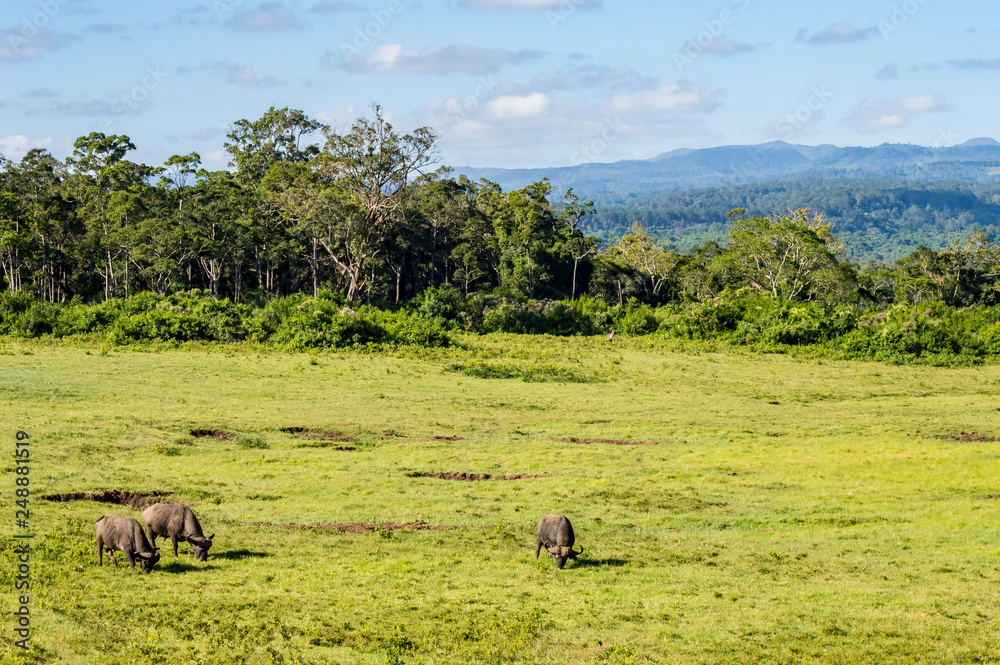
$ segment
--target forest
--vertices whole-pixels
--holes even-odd
[[[491,297],[520,302],[590,299],[607,307],[682,305],[707,302],[727,294],[752,292],[783,302],[864,308],[940,303],[949,307],[995,304],[1000,273],[1000,248],[984,232],[967,233],[969,223],[1000,208],[988,185],[968,185],[960,195],[935,184],[882,189],[873,181],[862,190],[834,183],[824,186],[745,187],[741,196],[727,190],[707,190],[663,198],[685,204],[685,223],[707,224],[716,211],[732,206],[717,222],[725,225],[725,241],[678,248],[657,232],[645,214],[623,213],[613,220],[571,190],[555,193],[547,179],[507,193],[494,182],[451,177],[450,168],[438,166],[435,130],[426,126],[406,135],[396,132],[378,106],[339,132],[293,109],[271,109],[257,120],[233,122],[224,147],[231,157],[230,170],[203,169],[199,154],[175,155],[158,168],[128,160],[135,147],[128,136],[94,133],[78,139],[65,163],[37,148],[18,162],[5,161],[0,176],[0,259],[4,291],[23,305],[29,301],[97,305],[143,293],[163,297],[195,290],[215,298],[260,306],[277,297],[326,294],[345,303],[393,310],[407,304]],[[811,212],[809,206],[834,210],[848,232],[877,228],[887,233],[917,228],[904,220],[916,208],[956,197],[977,213],[934,222],[953,239],[943,250],[919,246],[896,262],[855,264],[827,214]],[[892,204],[896,221],[880,225],[865,210]],[[617,233],[603,239],[587,232],[611,224]],[[766,200],[787,212],[768,215],[760,211]]]
[[[636,220],[682,247],[696,246],[710,240],[723,242],[728,229],[722,217],[734,207],[744,207],[753,215],[782,215],[793,209],[806,208],[823,214],[846,245],[848,257],[856,261],[895,261],[912,253],[921,245],[942,249],[948,248],[955,239],[968,237],[975,229],[994,236],[1000,227],[1000,185],[959,181],[925,182],[910,180],[860,179],[840,178],[827,180],[805,180],[706,188],[648,196],[601,196],[586,230],[602,238],[614,238]]]

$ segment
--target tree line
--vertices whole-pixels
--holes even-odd
[[[823,216],[802,209],[783,215],[751,215],[741,208],[729,214],[727,247],[713,241],[680,253],[637,220],[607,243],[585,232],[596,208],[569,190],[556,198],[547,179],[508,193],[487,179],[474,182],[437,166],[436,133],[426,126],[405,135],[395,130],[375,105],[371,117],[360,117],[346,130],[327,127],[298,110],[272,108],[256,121],[240,120],[232,124],[224,147],[231,158],[229,170],[206,170],[198,153],[172,156],[159,168],[128,160],[135,146],[127,136],[94,133],[76,140],[72,155],[62,162],[43,149],[30,150],[19,162],[3,160],[0,176],[0,262],[4,290],[54,302],[90,302],[124,298],[141,291],[164,295],[197,288],[235,302],[330,290],[352,302],[389,305],[415,299],[430,288],[451,289],[461,295],[490,292],[526,299],[575,299],[584,293],[619,306],[631,301],[654,305],[705,300],[746,288],[783,300],[837,304],[939,301],[961,305],[994,301],[1000,266],[1000,252],[983,233],[940,252],[923,247],[894,265],[857,266],[847,260],[845,248]]]

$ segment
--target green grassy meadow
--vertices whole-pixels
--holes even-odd
[[[177,349],[105,349],[84,343],[0,342],[0,417],[7,472],[18,428],[32,434],[33,650],[27,657],[15,650],[7,612],[0,658],[12,662],[121,664],[137,663],[1000,663],[1000,442],[940,438],[964,433],[1000,437],[1000,367],[938,368],[659,348],[636,339],[463,336],[459,349],[293,354],[246,346],[194,346]],[[110,489],[165,494],[194,507],[207,534],[217,533],[207,564],[195,562],[185,542],[178,558],[159,540],[163,558],[149,576],[121,565],[98,568],[93,523],[104,514],[141,515],[127,507],[87,501],[47,502],[39,496]],[[569,516],[585,554],[562,570],[534,553],[534,525],[550,511]],[[13,604],[14,475],[4,473],[1,577],[5,608]],[[274,525],[417,522],[458,529],[346,533]],[[531,480],[464,482],[408,477],[408,473],[441,471],[545,475]],[[358,443],[315,441],[282,431],[293,426],[342,432]],[[582,437],[660,443],[640,446],[556,441]],[[231,440],[192,437],[194,428],[233,432]]]

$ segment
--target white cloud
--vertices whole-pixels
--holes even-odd
[[[848,119],[859,131],[872,132],[901,128],[906,125],[912,116],[926,113],[947,111],[949,107],[943,96],[932,93],[928,93],[921,95],[915,95],[897,100],[886,100],[874,102],[865,102],[856,107]]]
[[[557,88],[542,80],[543,84],[532,90],[526,86],[501,84],[492,89],[478,90],[466,98],[456,94],[437,100],[408,121],[414,124],[429,125],[442,135],[441,145],[449,163],[505,165],[552,164],[556,162],[608,161],[638,154],[654,155],[681,138],[701,140],[712,133],[700,116],[719,105],[723,93],[698,87],[686,82],[625,92],[615,89],[617,85]],[[605,89],[595,95],[595,87]]]
[[[504,49],[490,49],[462,44],[443,47],[434,44],[418,49],[404,49],[402,43],[390,43],[377,46],[361,60],[340,60],[331,52],[324,57],[324,65],[367,73],[408,74],[435,73],[460,73],[483,74],[494,72],[504,65],[518,64],[539,59],[543,53],[533,50],[525,50],[514,52]]]
[[[545,95],[540,92],[525,96],[502,96],[486,103],[485,108],[487,113],[491,118],[498,119],[531,118],[540,115],[551,106],[551,100]]]
[[[322,111],[316,114],[316,119],[325,124],[335,128],[339,128],[349,126],[359,118],[363,114],[356,108],[352,106],[337,106],[330,110],[326,111]]]
[[[46,148],[52,144],[52,137],[36,138],[31,138],[25,135],[10,135],[0,139],[0,154],[11,160],[20,160],[31,148]]]
[[[652,111],[665,111],[685,113],[693,113],[715,110],[721,103],[722,92],[700,88],[688,83],[666,85],[658,89],[641,91],[617,96],[610,102],[614,112],[625,113]]]
[[[199,153],[202,155],[202,165],[204,168],[218,170],[228,168],[232,156],[224,150],[220,149],[203,153]]]

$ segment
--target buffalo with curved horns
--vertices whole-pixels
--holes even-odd
[[[172,543],[174,555],[178,554],[177,546],[179,541],[186,541],[190,543],[194,551],[194,558],[199,561],[207,561],[207,553],[212,544],[215,533],[206,538],[196,517],[189,507],[177,504],[157,503],[144,510],[142,515],[151,543],[155,546],[156,536],[169,537]]]
[[[583,546],[578,552],[572,549],[575,539],[571,523],[565,516],[557,514],[550,514],[539,522],[536,537],[536,558],[538,557],[543,546],[547,549],[550,558],[556,559],[558,569],[562,569],[568,559],[574,559],[583,552]]]
[[[130,565],[134,570],[137,559],[143,573],[150,573],[152,566],[160,560],[160,553],[149,543],[141,526],[136,519],[114,515],[106,515],[96,522],[95,529],[96,541],[99,553],[99,565],[103,566],[103,556],[105,547],[113,564],[117,567],[118,563],[114,555],[115,550],[124,553]]]

